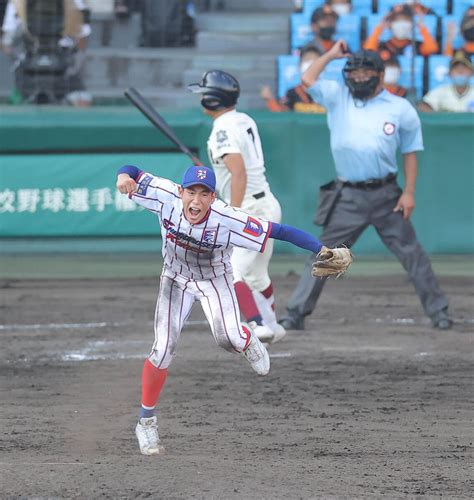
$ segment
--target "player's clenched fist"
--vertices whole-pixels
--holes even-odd
[[[347,44],[344,40],[340,39],[339,39],[327,53],[327,56],[331,59],[337,59],[347,57],[349,53],[349,50]]]
[[[127,174],[118,174],[116,186],[120,193],[125,194],[131,194],[137,192],[137,185],[134,179],[133,179]]]

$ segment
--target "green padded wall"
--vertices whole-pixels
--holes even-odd
[[[34,108],[0,108],[0,236],[70,236],[149,235],[157,233],[158,227],[153,215],[136,210],[117,200],[114,190],[116,168],[125,163],[132,163],[159,175],[179,180],[180,172],[190,163],[186,156],[174,152],[175,147],[133,108],[102,108],[83,110],[38,107]],[[421,242],[431,253],[474,252],[474,206],[472,192],[474,185],[474,116],[466,114],[422,115],[425,150],[419,157],[419,172],[415,211],[413,220]],[[318,234],[321,230],[312,224],[317,198],[318,186],[332,179],[334,174],[325,116],[288,113],[250,112],[258,124],[264,148],[268,177],[273,190],[282,205],[284,222],[295,225]],[[211,125],[210,119],[196,111],[163,112],[164,116],[187,145],[197,150],[202,159],[206,160],[206,141]],[[385,249],[373,230],[369,228],[354,248],[357,253],[384,253]],[[297,250],[279,241],[277,251],[292,252]],[[84,200],[87,196],[87,211]]]

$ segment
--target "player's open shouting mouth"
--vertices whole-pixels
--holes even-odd
[[[180,194],[182,198],[184,217],[192,224],[197,224],[203,221],[208,213],[211,205],[216,199],[216,195],[206,186],[197,184],[188,188],[180,188]]]

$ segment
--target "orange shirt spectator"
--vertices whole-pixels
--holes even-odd
[[[456,51],[461,50],[468,56],[474,55],[474,7],[469,7],[465,13],[461,21],[460,27],[462,36],[464,40],[464,46],[455,48],[453,46],[453,41],[457,33],[458,28],[454,22],[450,23],[448,27],[446,43],[444,49],[444,54],[453,57]]]
[[[304,113],[325,113],[325,108],[316,103],[303,85],[301,84],[287,90],[285,96],[278,100],[274,96],[269,86],[264,86],[261,91],[261,96],[265,101],[268,109],[273,112],[279,112],[292,111]],[[303,74],[309,67],[316,60],[321,56],[321,52],[313,47],[309,47],[302,50],[300,54],[300,73]]]
[[[383,18],[382,22],[375,28],[364,44],[365,49],[378,51],[382,54],[385,50],[391,55],[403,55],[406,48],[412,44],[413,18],[413,12],[410,5],[396,5],[389,14]],[[415,45],[417,54],[424,56],[428,56],[437,53],[439,49],[438,44],[435,39],[429,32],[425,25],[420,21],[418,25],[423,41],[416,41]],[[392,36],[387,42],[379,42],[380,37],[386,28],[392,32]]]
[[[312,97],[308,94],[305,87],[301,84],[288,90],[285,96],[277,101],[269,87],[263,87],[261,94],[267,105],[268,110],[275,112],[284,112],[293,111],[303,113],[325,113],[325,108],[315,102]]]
[[[395,95],[402,97],[406,97],[407,93],[407,89],[404,87],[399,85],[398,82],[401,76],[401,67],[399,62],[396,56],[393,56],[385,62],[384,83],[384,88],[389,92]]]

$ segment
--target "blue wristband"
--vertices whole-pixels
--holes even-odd
[[[131,165],[125,165],[118,169],[117,174],[118,175],[123,174],[127,174],[133,179],[134,179],[136,182],[138,178],[142,171],[138,167]]]

